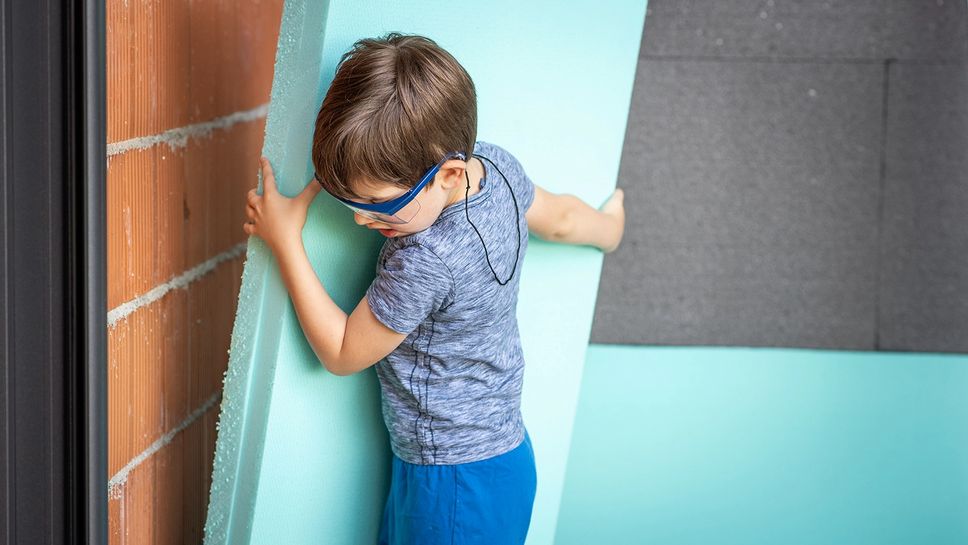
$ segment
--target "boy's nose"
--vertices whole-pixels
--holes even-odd
[[[363,226],[373,222],[373,220],[362,215],[357,212],[354,212],[354,219],[357,224]]]
[[[373,223],[380,224],[380,222],[368,217],[362,215],[357,212],[354,212],[354,219],[357,224],[363,226],[370,227]]]

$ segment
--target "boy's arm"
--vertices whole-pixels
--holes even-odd
[[[331,299],[310,264],[301,239],[297,239],[275,252],[283,280],[286,286],[305,335],[317,357],[330,372],[337,375],[350,375],[362,370],[381,360],[402,342],[408,335],[394,331],[376,319],[371,311],[365,295],[349,316]]]
[[[596,210],[574,195],[568,194],[555,194],[547,191],[535,184],[535,193],[533,201],[526,214],[529,231],[545,240],[564,243],[593,245],[607,253],[615,250],[620,243],[624,230],[624,194],[622,189],[616,189],[600,210]]]

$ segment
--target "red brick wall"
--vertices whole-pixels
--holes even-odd
[[[283,0],[107,0],[108,277],[109,345],[108,355],[109,519],[110,544],[201,544],[203,536],[222,384],[239,289],[246,236],[242,230],[245,191],[255,184]]]

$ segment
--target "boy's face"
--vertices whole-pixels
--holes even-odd
[[[433,224],[445,207],[455,201],[457,182],[464,177],[465,162],[458,159],[446,161],[436,174],[432,183],[428,183],[412,200],[419,202],[419,210],[413,218],[406,223],[400,224],[385,223],[354,212],[354,221],[360,225],[381,232],[384,236],[391,237],[403,236],[421,231]],[[387,201],[397,197],[406,192],[405,188],[382,182],[366,181],[358,185],[355,189],[363,198],[358,200],[366,203]]]

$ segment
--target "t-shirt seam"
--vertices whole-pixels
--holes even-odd
[[[386,262],[396,250],[418,245],[413,260],[431,274],[419,274],[434,285],[434,301],[441,301],[412,331],[414,344],[387,355],[380,377],[383,412],[395,454],[408,463],[424,465],[454,464],[485,460],[516,448],[515,438],[524,436],[524,431],[510,432],[515,427],[524,428],[523,424],[511,424],[515,417],[502,409],[520,403],[519,378],[507,377],[500,383],[507,385],[498,392],[494,401],[477,401],[485,395],[471,380],[482,375],[474,369],[445,371],[472,386],[463,395],[445,381],[438,383],[433,373],[423,374],[440,362],[440,358],[463,362],[469,357],[461,351],[466,333],[454,320],[464,320],[465,313],[478,313],[477,305],[464,310],[453,269],[465,272],[465,255],[484,258],[458,242],[467,236],[473,239],[475,234],[463,222],[463,205],[458,205],[459,210],[444,221],[449,223],[436,230],[387,241]],[[505,197],[504,182],[500,179],[499,170],[506,171],[513,192],[528,182],[520,161],[499,145],[479,140],[474,157],[488,157],[481,161],[487,181],[487,194],[469,200],[469,208],[496,202],[510,206]],[[513,311],[508,317],[494,317],[502,331],[519,338]],[[518,369],[524,365],[523,354],[511,354],[501,373],[521,373]],[[429,335],[437,318],[451,317],[450,326],[434,333],[439,345],[432,345]],[[448,273],[451,283],[445,293],[438,284],[446,279],[427,256],[432,253]],[[476,276],[469,279],[462,277],[462,284],[473,300],[473,289],[481,283]],[[505,234],[510,228],[509,241],[501,240],[502,245],[510,244],[513,252],[515,227],[509,223],[500,227]],[[492,206],[478,208],[485,215],[504,218],[504,212]],[[465,428],[462,419],[468,416],[481,423]],[[526,217],[519,213],[519,226],[526,230]],[[486,408],[498,402],[502,410],[492,411]],[[437,413],[452,419],[446,423],[436,418]],[[436,442],[436,433],[441,433],[441,443]],[[462,227],[458,232],[448,232],[454,227]],[[526,238],[521,243],[521,250],[525,250]],[[412,387],[407,381],[412,372]]]

